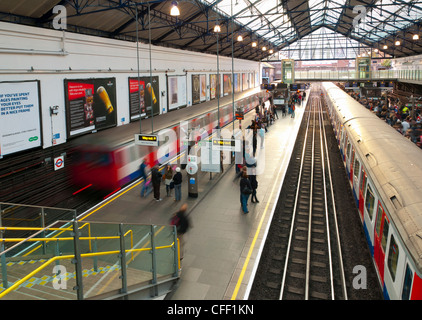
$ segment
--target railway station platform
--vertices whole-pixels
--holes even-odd
[[[173,213],[177,211],[183,203],[187,203],[191,227],[184,237],[184,256],[181,262],[181,273],[178,286],[165,298],[171,300],[242,300],[247,298],[249,281],[261,252],[265,235],[268,230],[289,163],[307,101],[300,107],[296,107],[295,119],[288,115],[282,118],[282,112],[278,111],[279,118],[269,127],[265,137],[265,149],[257,149],[257,162],[265,161],[264,172],[257,176],[258,183],[257,196],[259,203],[248,203],[249,213],[244,215],[240,203],[239,180],[236,176],[234,164],[224,164],[224,171],[220,173],[213,173],[210,180],[210,173],[198,171],[198,198],[188,198],[188,177],[183,170],[182,199],[179,203],[174,201],[174,189],[171,196],[167,198],[164,183],[161,184],[161,202],[154,201],[152,193],[145,197],[140,197],[141,182],[134,183],[89,211],[82,214],[78,219],[84,221],[123,223],[156,224],[168,224]],[[242,126],[243,130],[251,121],[254,111],[246,115]],[[239,128],[236,120],[235,127]]]

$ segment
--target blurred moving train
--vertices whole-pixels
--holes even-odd
[[[377,117],[333,83],[323,83],[322,87],[329,111],[331,121],[349,178],[365,233],[382,288],[385,299],[422,300],[422,151],[414,144]]]
[[[188,149],[187,143],[182,143],[187,139],[186,135],[192,131],[200,128],[206,131],[208,136],[218,125],[218,118],[217,101],[209,102],[215,105],[212,111],[196,115],[185,122],[181,128],[179,123],[168,123],[169,126],[158,133],[160,142],[168,130],[173,130],[177,137],[176,141],[168,144],[168,153],[162,156],[156,155],[159,147],[143,146],[135,145],[134,135],[139,133],[139,123],[137,122],[107,130],[83,137],[74,151],[75,162],[73,166],[72,178],[75,185],[82,187],[92,186],[97,189],[115,191],[132,181],[140,177],[139,169],[141,162],[145,158],[149,167],[159,164],[165,164],[167,159],[172,158]],[[252,110],[257,106],[267,101],[271,95],[268,91],[257,88],[248,91],[235,101],[235,108],[243,108],[244,114]],[[221,106],[219,111],[221,128],[233,121],[233,111],[232,102]],[[200,135],[196,140],[202,139]]]

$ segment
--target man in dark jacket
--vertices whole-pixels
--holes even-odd
[[[154,198],[156,201],[160,201],[162,200],[160,197],[160,186],[162,178],[162,174],[158,169],[158,165],[154,166],[151,172],[151,181],[153,185],[154,194]]]
[[[256,178],[256,175],[249,175],[248,178],[251,184],[252,189],[251,202],[254,203],[259,203],[258,199],[257,198],[256,193],[258,185],[258,182]],[[254,171],[256,170],[252,170]],[[252,172],[254,173],[256,172]]]
[[[181,199],[181,193],[182,177],[181,170],[178,166],[176,169],[176,173],[173,178],[175,193],[175,201],[180,201]]]

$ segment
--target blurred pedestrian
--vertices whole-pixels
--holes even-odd
[[[171,225],[172,225],[176,226],[177,234],[178,240],[179,238],[180,250],[180,260],[182,260],[184,256],[184,247],[185,243],[184,238],[185,233],[189,230],[190,226],[190,222],[186,214],[187,209],[188,205],[185,203],[180,207],[179,211],[175,213],[171,219]]]
[[[143,179],[143,183],[140,194],[141,197],[144,197],[147,184],[147,164],[146,159],[143,159],[141,164],[140,167],[140,178]]]

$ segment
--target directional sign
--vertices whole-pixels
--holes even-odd
[[[136,145],[151,146],[158,146],[159,144],[158,136],[156,135],[137,134],[135,134],[135,143]]]
[[[64,168],[64,158],[62,155],[61,157],[55,158],[54,161],[54,165],[55,171],[59,170]]]
[[[212,146],[213,150],[218,150],[222,151],[226,150],[231,151],[240,152],[240,140],[234,139],[236,140],[230,139],[213,139],[212,142]]]

